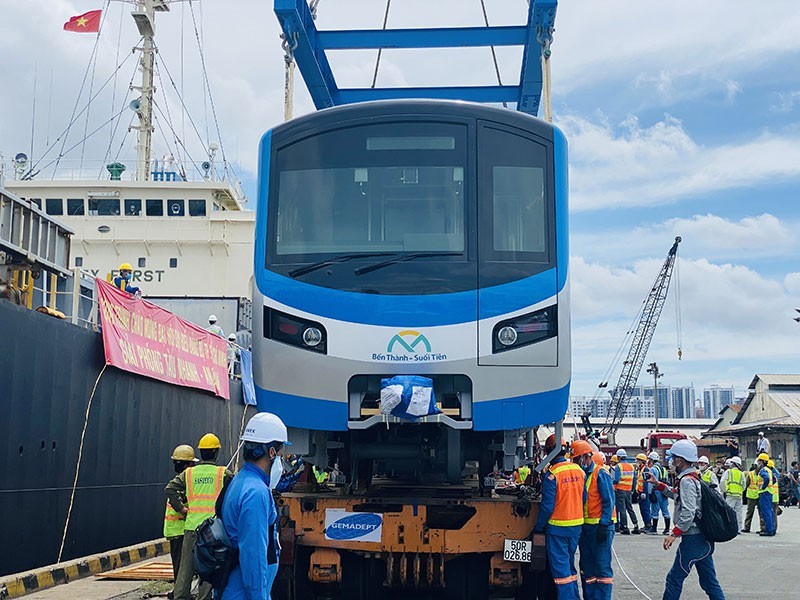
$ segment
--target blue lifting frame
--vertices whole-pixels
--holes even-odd
[[[516,26],[370,30],[341,30],[321,31],[317,29],[306,0],[274,0],[274,10],[283,31],[284,38],[289,46],[294,46],[293,55],[317,109],[371,100],[423,98],[464,100],[490,103],[515,102],[518,110],[536,116],[538,112],[542,90],[541,56],[543,52],[548,52],[556,17],[557,0],[530,0],[527,24]],[[369,49],[485,47],[490,46],[523,46],[523,56],[519,83],[515,85],[385,88],[339,88],[326,54],[327,50]]]

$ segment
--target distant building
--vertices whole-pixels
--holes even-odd
[[[687,387],[671,387],[671,413],[670,417],[675,419],[686,418],[695,418],[695,403],[696,405],[695,391],[692,385]]]
[[[666,385],[658,387],[658,412],[659,420],[670,419],[695,419],[695,391],[693,386],[674,387]],[[623,418],[655,419],[654,387],[636,385],[631,390],[631,394]],[[587,412],[597,419],[605,419],[611,409],[612,395],[612,389],[595,399],[585,396],[571,396],[571,413],[577,416]]]
[[[704,414],[710,418],[718,415],[724,406],[734,404],[735,400],[735,391],[734,387],[722,387],[717,385],[713,385],[703,389],[703,404]]]

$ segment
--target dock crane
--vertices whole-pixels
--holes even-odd
[[[614,437],[623,419],[631,397],[631,392],[638,379],[659,320],[668,292],[677,255],[678,246],[683,239],[677,235],[644,302],[633,334],[631,343],[616,386],[611,391],[612,399],[603,429],[600,433],[592,428],[589,413],[584,413],[581,418],[587,437],[596,439],[605,434],[610,444],[615,444]],[[600,396],[600,390],[608,388],[608,381],[599,384],[595,400]]]

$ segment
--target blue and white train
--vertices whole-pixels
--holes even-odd
[[[316,464],[326,461],[351,465],[350,459],[373,462],[381,471],[418,477],[444,471],[452,481],[458,478],[465,460],[475,459],[490,467],[499,456],[486,452],[489,445],[505,442],[506,456],[513,455],[519,432],[562,419],[567,409],[571,373],[567,227],[567,149],[564,135],[554,126],[520,112],[464,102],[420,100],[365,103],[328,109],[292,120],[267,132],[261,140],[256,240],[253,344],[255,380],[259,409],[277,413],[292,430],[297,452],[316,455]],[[429,376],[442,412],[411,424],[379,413],[381,379],[396,375]]]

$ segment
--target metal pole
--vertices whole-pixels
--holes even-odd
[[[140,0],[137,10],[133,15],[143,39],[142,52],[140,63],[142,71],[140,106],[138,112],[139,124],[136,128],[139,132],[139,141],[137,147],[137,168],[136,175],[137,181],[147,181],[149,177],[149,169],[151,157],[152,133],[154,129],[152,121],[152,107],[154,91],[153,83],[154,63],[154,41],[155,13],[153,0]]]

